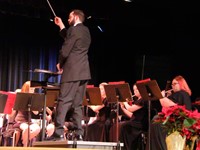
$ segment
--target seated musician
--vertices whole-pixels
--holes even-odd
[[[105,82],[102,83],[99,84],[99,86],[101,95],[102,103],[104,104],[100,105],[88,105],[88,106],[92,111],[96,113],[97,114],[93,117],[90,117],[87,128],[85,128],[85,132],[89,133],[86,135],[85,140],[94,141],[99,141],[103,142],[108,141],[109,130],[110,126],[110,121],[108,121],[110,118],[110,109],[108,106],[105,91],[104,86],[109,84]]]
[[[126,121],[122,124],[121,124],[119,136],[120,142],[124,143],[124,150],[138,150],[138,148],[140,148],[139,138],[141,134],[142,131],[147,131],[148,129],[148,101],[143,99],[142,98],[139,91],[138,90],[136,84],[133,85],[133,90],[135,95],[138,99],[131,105],[128,104],[128,102],[120,102],[120,104],[121,108],[126,115],[130,117],[130,121]]]
[[[22,131],[20,132],[22,133],[21,138],[23,146],[25,147],[29,146],[30,143],[28,142],[30,141],[40,133],[40,128],[39,124],[31,122],[30,123],[29,130],[30,128],[30,136],[28,141],[28,119],[29,121],[28,115],[29,117],[28,111],[24,111],[18,110],[19,111],[13,110],[12,111],[8,118],[8,122],[11,126],[12,124],[12,128],[17,128]],[[28,93],[30,93],[34,91],[34,90],[30,88],[30,81],[28,81],[24,83],[21,89],[21,92]],[[38,114],[38,112],[37,111],[33,111],[33,113]]]
[[[46,122],[47,120],[46,127],[46,138],[51,137],[51,135],[53,135],[55,128],[55,122],[54,120],[56,116],[55,117],[56,113],[56,106],[54,107],[46,107]],[[71,117],[73,113],[74,109],[72,107],[69,112],[67,114],[65,118],[65,125],[63,126],[65,133],[65,138],[69,140],[73,140],[73,134],[74,128],[75,128],[73,123],[71,119],[72,119]]]

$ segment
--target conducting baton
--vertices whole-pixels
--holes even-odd
[[[54,16],[55,18],[56,16],[56,15],[49,1],[50,0],[47,0],[47,2]]]

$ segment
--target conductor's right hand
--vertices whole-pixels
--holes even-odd
[[[63,23],[61,18],[56,16],[54,19],[54,23],[61,28],[60,29],[61,31],[64,27],[65,29],[65,27],[64,23]]]

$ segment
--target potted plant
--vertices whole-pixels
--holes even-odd
[[[163,127],[167,130],[168,136],[169,136],[176,133],[177,135],[177,132],[180,136],[181,134],[183,141],[185,137],[184,148],[185,149],[187,149],[192,150],[194,146],[195,140],[197,143],[196,150],[200,150],[200,141],[199,143],[200,135],[200,114],[198,111],[198,110],[191,111],[186,109],[185,106],[176,105],[172,107],[163,107],[161,112],[159,112],[157,117],[153,120],[153,123],[159,123],[163,124]]]

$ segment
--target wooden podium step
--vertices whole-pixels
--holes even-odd
[[[74,148],[57,148],[53,147],[55,148],[50,147],[52,148],[46,147],[14,147],[8,146],[6,147],[0,147],[0,150],[50,150],[48,149],[53,150],[74,150]],[[78,148],[75,150],[94,150],[92,149]]]
[[[123,148],[123,143],[111,142],[105,142],[83,141],[73,141],[67,140],[69,141],[65,140],[67,141],[37,141],[32,143],[32,146],[35,147],[40,147],[57,148],[82,148],[86,149],[84,148],[91,149],[101,149],[116,150],[120,150],[122,146]]]
[[[0,147],[0,150],[50,150],[48,149],[53,150],[67,150],[65,149],[70,150],[74,150],[74,148],[57,148],[53,147],[55,148],[43,147],[14,147],[9,146],[5,147]],[[84,148],[80,149],[82,148],[77,148],[77,150],[94,150],[92,149],[84,149],[86,148],[82,149]]]

